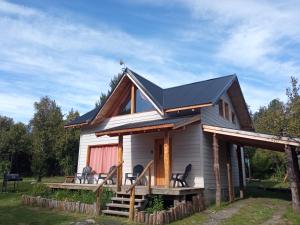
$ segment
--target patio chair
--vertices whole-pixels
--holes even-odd
[[[75,181],[77,178],[80,182],[81,185],[82,182],[82,180],[84,185],[85,181],[87,181],[89,182],[89,180],[92,176],[92,168],[90,166],[86,166],[85,168],[84,166],[82,173],[75,173]]]
[[[103,180],[107,177],[109,173],[113,171],[116,167],[114,164],[113,166],[111,166],[108,173],[100,173],[98,174],[98,178],[95,179],[95,180],[97,183],[98,185],[99,180]],[[115,173],[110,179],[108,179],[109,182],[110,180],[112,184],[116,184],[115,183],[113,179],[117,176],[116,175]]]
[[[132,173],[125,173],[125,180],[124,184],[126,185],[126,181],[129,180],[131,183],[132,185],[134,180],[135,181],[139,175],[143,172],[144,168],[142,165],[138,164],[139,165],[134,166],[133,171]]]
[[[190,164],[186,166],[184,173],[173,173],[171,179],[173,182],[173,187],[175,187],[176,183],[176,182],[180,183],[182,187],[189,187],[189,186],[186,180],[192,168],[192,165]]]

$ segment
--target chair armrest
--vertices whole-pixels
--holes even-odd
[[[135,177],[134,175],[133,177],[133,173],[125,173],[125,178]]]
[[[181,175],[183,175],[183,173],[172,173],[172,179],[176,179]]]

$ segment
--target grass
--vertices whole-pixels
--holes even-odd
[[[289,183],[287,182],[283,183],[285,182],[281,182],[270,180],[262,180],[260,181],[251,181],[248,185],[248,187],[257,187],[264,188],[281,189],[288,189],[289,187]]]
[[[179,225],[184,224],[188,225],[201,224],[209,220],[211,215],[218,214],[220,210],[225,211],[235,206],[235,204],[244,203],[239,210],[229,218],[221,221],[222,224],[227,225],[260,224],[271,218],[278,209],[282,209],[282,224],[300,224],[300,216],[292,212],[289,193],[284,192],[267,191],[256,187],[267,184],[270,185],[267,181],[262,183],[251,183],[247,189],[247,198],[236,202],[232,204],[223,204],[219,209],[213,206],[204,212],[197,213],[192,216],[173,223],[171,225]],[[24,194],[31,193],[33,178],[26,178],[21,184],[17,192],[0,193],[0,224],[13,225],[11,224],[24,225],[57,225],[64,225],[69,224],[72,222],[82,221],[91,218],[95,219],[98,224],[103,225],[120,225],[124,224],[129,225],[133,225],[126,218],[103,216],[94,217],[81,214],[71,213],[66,213],[55,210],[50,210],[33,207],[28,207],[21,205],[20,200],[21,195]],[[43,182],[58,182],[63,181],[63,178],[59,177],[43,179]]]

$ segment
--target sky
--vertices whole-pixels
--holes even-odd
[[[46,95],[55,100],[65,115],[72,107],[82,114],[94,108],[101,92],[107,92],[110,79],[121,71],[120,60],[124,61],[127,66],[163,88],[189,83],[231,74],[237,74],[247,103],[253,113],[275,98],[286,101],[285,90],[290,84],[290,75],[300,79],[300,1],[228,0],[224,1],[212,0],[130,0],[126,1],[106,0],[99,1],[71,0],[45,0],[7,1],[0,0],[0,115],[11,117],[16,121],[28,123],[34,113],[33,103]]]

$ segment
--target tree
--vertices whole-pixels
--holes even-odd
[[[48,96],[41,98],[40,102],[35,102],[34,105],[35,111],[33,119],[30,122],[32,132],[33,142],[33,154],[32,169],[37,178],[38,181],[41,181],[43,175],[54,175],[59,174],[60,169],[59,167],[59,163],[56,156],[58,151],[60,153],[62,146],[61,139],[62,139],[64,130],[63,125],[63,116],[60,107],[52,100]]]
[[[118,73],[118,74],[114,76],[111,80],[109,85],[110,87],[110,88],[107,93],[105,93],[101,92],[99,100],[95,103],[96,108],[97,107],[101,107],[105,102],[108,97],[117,85],[119,82],[123,74],[124,73]]]
[[[78,129],[65,129],[64,132],[63,142],[63,146],[58,153],[57,157],[59,161],[60,165],[61,168],[64,175],[69,175],[73,174],[77,167],[78,153],[79,146],[80,132]],[[77,117],[79,116],[79,115],[78,111],[73,111],[75,110],[71,109],[68,114],[66,118],[65,123],[66,123],[73,120]]]

